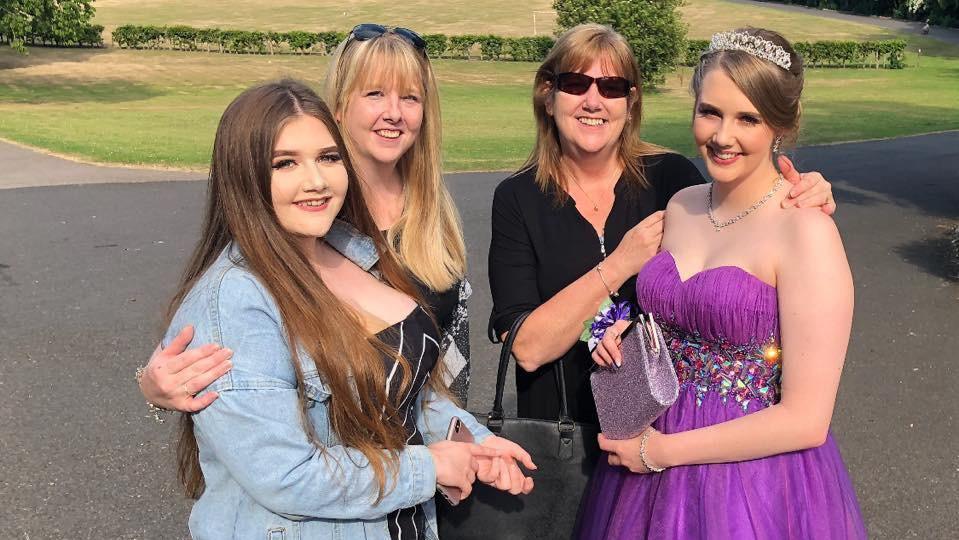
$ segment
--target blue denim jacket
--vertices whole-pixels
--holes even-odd
[[[254,275],[244,268],[238,249],[231,244],[197,282],[181,304],[164,339],[164,347],[184,324],[195,325],[194,343],[215,342],[234,350],[233,369],[203,391],[218,391],[219,399],[193,417],[206,489],[191,511],[189,526],[194,539],[212,539],[389,539],[386,513],[422,503],[428,519],[427,538],[437,538],[433,499],[436,488],[435,468],[427,446],[407,446],[400,454],[399,471],[382,500],[374,504],[378,486],[370,466],[361,452],[342,445],[330,428],[328,413],[329,390],[308,355],[300,354],[311,422],[326,452],[319,450],[308,440],[301,422],[292,357],[286,343],[281,317],[271,296]],[[415,410],[419,413],[418,426],[427,445],[443,439],[452,416],[462,418],[479,441],[490,432],[453,403],[424,389]],[[378,258],[372,241],[338,220],[326,237],[329,244],[368,271]]]

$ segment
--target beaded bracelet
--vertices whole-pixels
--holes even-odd
[[[660,473],[664,471],[666,467],[657,467],[651,466],[647,459],[646,451],[647,441],[654,428],[649,428],[644,431],[641,439],[640,450],[640,455],[643,466],[648,470],[652,472]]]
[[[602,263],[598,263],[595,269],[608,293],[608,295],[611,300],[615,300],[619,295],[618,291],[613,291],[606,280],[602,271]]]

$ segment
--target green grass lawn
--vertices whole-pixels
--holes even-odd
[[[96,0],[96,22],[110,28],[124,24],[154,24],[159,25],[182,24],[201,27],[272,30],[348,30],[358,23],[371,22],[412,28],[422,33],[472,34],[487,33],[512,36],[533,35],[533,11],[546,12],[552,10],[552,0],[529,0],[520,2],[505,0],[481,0],[438,2],[434,0],[406,0],[401,3],[390,0],[364,0],[347,2],[324,0],[271,0],[268,4],[249,0],[205,0],[201,2],[185,2],[181,0]],[[550,34],[556,17],[549,13],[536,13],[537,34]]]
[[[318,86],[329,60],[325,57],[228,55],[160,51],[107,50],[33,49],[26,58],[0,48],[0,137],[90,161],[195,168],[206,166],[218,117],[228,102],[243,89],[256,82],[289,75]],[[928,40],[910,39],[911,46],[924,48],[920,67],[915,67],[916,53],[909,52],[906,70],[842,69],[809,69],[804,105],[805,122],[801,145],[894,136],[959,128],[959,49]],[[529,91],[535,64],[523,63],[441,60],[434,62],[440,85],[444,119],[445,169],[451,171],[512,169],[528,156],[534,134]],[[697,0],[683,8],[693,37],[705,37],[714,31],[748,22],[770,26],[794,39],[869,38],[892,36],[872,27],[825,20],[808,15],[788,16],[778,11],[713,0]],[[686,153],[693,152],[689,132],[691,99],[687,91],[690,68],[682,68],[669,77],[665,86],[645,96],[644,138]],[[224,7],[214,2],[188,12],[191,18],[169,21],[194,23]],[[98,2],[99,17],[112,16],[110,10],[132,5],[130,1]],[[254,17],[252,2],[236,2],[230,17]],[[447,24],[449,19],[427,19],[415,2],[408,12],[424,24]],[[288,2],[263,15],[264,28],[277,22],[276,11],[299,3]],[[143,17],[160,8],[173,2],[144,2]],[[385,9],[383,2],[365,2]],[[131,22],[158,22],[150,19]]]

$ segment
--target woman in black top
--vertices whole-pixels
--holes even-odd
[[[635,302],[634,276],[658,250],[663,230],[662,212],[671,196],[683,188],[706,181],[688,159],[640,140],[641,84],[638,68],[628,43],[616,32],[602,25],[586,24],[570,29],[560,37],[535,76],[533,102],[538,131],[535,149],[525,167],[499,185],[493,199],[489,275],[494,307],[489,321],[492,340],[502,339],[520,313],[533,310],[516,337],[513,349],[517,362],[518,416],[553,420],[558,417],[559,401],[550,363],[563,358],[571,417],[578,421],[596,423],[596,413],[588,378],[592,362],[585,342],[579,341],[586,321],[593,319],[600,305],[616,290],[620,300]],[[830,186],[817,172],[799,176],[785,159],[779,163],[786,178],[796,184],[784,205],[821,206],[826,213],[834,212]]]

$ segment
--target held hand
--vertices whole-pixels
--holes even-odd
[[[626,272],[626,277],[637,275],[647,261],[655,255],[659,250],[663,235],[665,211],[657,211],[649,216],[625,233],[624,237],[613,253],[608,256]]]
[[[622,355],[620,347],[622,341],[621,336],[624,329],[629,325],[629,321],[625,320],[619,320],[607,329],[602,339],[597,345],[592,354],[593,361],[604,368],[618,367],[622,365]]]
[[[622,466],[634,473],[645,474],[652,472],[643,464],[641,453],[642,439],[643,433],[633,438],[622,440],[607,439],[601,432],[598,437],[600,448],[609,453],[608,460],[609,464],[615,466]],[[653,448],[658,445],[663,434],[651,427],[645,428],[651,431],[646,444],[646,456],[650,466],[657,467],[662,465],[654,459]]]
[[[437,484],[449,487],[457,488],[462,492],[461,499],[467,498],[471,492],[473,483],[476,479],[476,472],[480,467],[477,459],[485,458],[490,459],[499,457],[500,452],[493,448],[488,448],[478,444],[449,441],[444,440],[433,444],[428,447],[433,459],[436,475]]]
[[[140,389],[147,401],[159,407],[184,412],[196,412],[209,406],[218,396],[215,392],[210,392],[199,398],[193,396],[232,368],[231,357],[232,351],[214,344],[207,344],[194,349],[186,350],[193,338],[194,330],[192,326],[187,326],[172,340],[166,349],[156,348],[140,380]]]
[[[831,185],[819,172],[798,173],[787,156],[779,156],[778,163],[784,177],[789,183],[793,184],[786,199],[781,202],[782,208],[798,207],[803,208],[818,207],[827,215],[833,215],[837,209]]]
[[[478,463],[477,480],[493,486],[503,491],[507,491],[514,495],[529,494],[534,486],[533,479],[525,476],[517,463],[522,463],[528,470],[536,470],[536,466],[527,452],[517,444],[504,438],[493,435],[487,438],[480,444],[486,447],[493,448],[500,451],[501,456],[494,458],[477,458]]]

